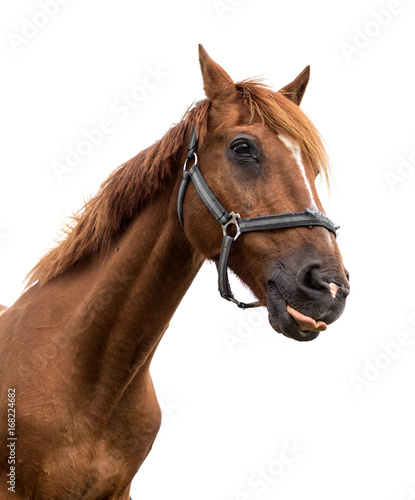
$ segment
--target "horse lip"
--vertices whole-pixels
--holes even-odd
[[[301,331],[299,327],[293,318],[287,311],[287,302],[274,282],[268,282],[267,306],[269,319],[270,324],[274,330],[293,340],[302,341],[309,341],[314,340],[318,336],[320,332],[308,331]]]
[[[275,328],[273,319],[271,314],[269,314],[269,320],[271,325],[277,332],[281,333],[285,336],[294,340],[302,342],[307,342],[316,339],[320,333],[319,331],[302,331],[298,326],[292,317],[287,313],[287,319],[282,327],[278,326]],[[289,324],[289,328],[285,328],[287,324]]]
[[[312,317],[304,314],[287,303],[287,308],[286,306],[287,311],[297,324],[301,331],[305,332],[310,331],[323,331],[327,329],[327,325],[324,321],[315,319]]]

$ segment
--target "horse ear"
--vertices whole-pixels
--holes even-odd
[[[310,78],[310,66],[307,66],[297,77],[297,78],[287,85],[278,91],[296,104],[300,105]]]
[[[228,99],[234,95],[236,95],[236,88],[234,83],[230,77],[223,68],[213,61],[204,48],[203,45],[199,44],[199,60],[202,74],[204,91],[207,97],[212,101],[216,98],[224,99]]]

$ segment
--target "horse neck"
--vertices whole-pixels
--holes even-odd
[[[169,322],[203,262],[203,257],[190,246],[178,221],[176,209],[176,196],[179,182],[178,178],[141,211],[122,237],[112,247],[104,262],[94,270],[95,279],[87,298],[83,299],[80,330],[82,334],[78,340],[77,355],[84,383],[100,387],[113,387],[115,399],[119,398],[123,391],[139,371],[146,372],[155,349]],[[104,394],[100,406],[109,409],[112,404]],[[88,277],[83,282],[88,282],[92,278]]]

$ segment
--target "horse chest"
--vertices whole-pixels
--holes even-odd
[[[39,460],[33,461],[33,449],[21,447],[20,455],[23,459],[19,466],[21,471],[25,471],[24,495],[35,500],[49,498],[91,500],[102,498],[109,500],[123,500],[128,497],[128,486],[150,450],[160,425],[161,416],[159,407],[150,397],[143,405],[129,405],[127,400],[116,410],[110,420],[96,432],[100,425],[90,419],[72,420],[71,430],[66,431],[61,423],[51,427]]]
[[[135,428],[136,434],[130,434],[123,429],[126,435],[123,439],[115,429],[107,430],[103,438],[95,439],[85,435],[85,439],[72,443],[64,442],[39,464],[35,464],[25,461],[27,466],[42,472],[27,483],[31,494],[36,491],[34,499],[55,498],[65,499],[94,500],[98,498],[113,499],[123,499],[124,495],[136,472],[148,453],[156,433],[148,433],[151,424],[147,422],[148,428]],[[21,467],[26,465],[22,462]]]
[[[121,461],[113,458],[109,460],[105,444],[96,444],[96,449],[93,456],[89,453],[82,457],[70,450],[65,457],[62,451],[59,451],[60,461],[51,463],[45,462],[42,467],[44,473],[37,477],[34,498],[62,498],[78,498],[82,500],[94,500],[98,498],[117,499],[129,482],[123,471],[123,465]]]

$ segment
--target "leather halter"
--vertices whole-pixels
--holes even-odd
[[[195,126],[191,134],[181,184],[179,190],[177,207],[179,220],[184,230],[183,215],[183,203],[186,191],[190,181],[194,184],[197,192],[207,207],[221,225],[223,232],[223,238],[218,267],[218,282],[220,295],[225,299],[233,302],[243,309],[260,306],[261,302],[244,303],[237,300],[231,290],[227,273],[229,255],[233,244],[240,235],[247,232],[307,226],[311,228],[315,226],[321,226],[332,232],[336,236],[339,227],[317,209],[306,209],[302,212],[277,214],[243,219],[238,213],[228,212],[217,199],[210,189],[198,167],[196,151],[198,143]],[[237,229],[233,236],[229,235],[227,231],[232,224]],[[187,171],[187,163],[194,160],[191,168]]]

